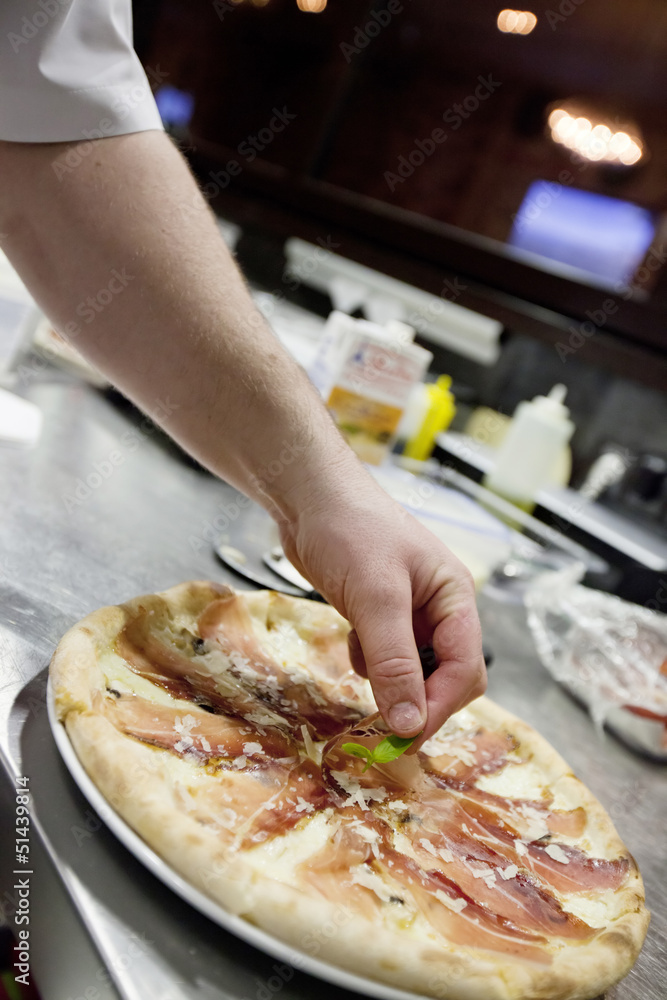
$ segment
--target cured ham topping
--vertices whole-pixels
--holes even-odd
[[[254,817],[241,842],[242,846],[248,846],[265,841],[270,837],[283,834],[297,825],[306,816],[316,811],[325,809],[332,804],[328,792],[323,783],[318,770],[312,761],[307,760],[286,771],[286,781],[279,794],[272,799],[270,807],[261,811]]]
[[[231,717],[215,715],[196,709],[191,714],[170,706],[158,704],[138,696],[109,692],[110,696],[105,701],[103,712],[118,729],[144,742],[181,753],[189,753],[196,759],[203,761],[226,759],[235,760],[243,756],[247,762],[267,763],[276,759],[287,758],[299,762],[299,745],[283,732],[273,727],[263,727],[263,731],[251,744],[247,734],[252,730],[244,720]]]
[[[609,860],[589,857],[577,848],[562,844],[544,845],[536,843],[528,845],[528,864],[533,871],[560,892],[567,893],[578,892],[594,889],[617,889],[623,882],[629,870],[629,859],[625,857]],[[554,858],[554,852],[549,850],[549,846],[558,848],[558,854]]]
[[[438,749],[442,748],[443,752],[435,756],[433,751],[427,754],[422,751],[422,760],[427,769],[432,768],[432,772],[437,781],[446,785],[461,782],[470,782],[481,775],[494,773],[505,767],[508,762],[507,755],[519,745],[511,735],[481,728],[461,739],[450,738],[446,740],[440,740]]]
[[[391,848],[385,847],[381,851],[381,866],[386,865],[384,872],[399,882],[410,891],[422,913],[432,926],[455,944],[468,945],[506,953],[542,964],[550,964],[550,955],[541,947],[547,940],[539,934],[520,926],[479,904],[437,869],[426,871],[410,858]],[[464,907],[458,905],[461,900],[465,903]]]
[[[157,637],[151,630],[150,616],[145,613],[128,622],[116,642],[116,652],[139,674],[163,687],[176,697],[207,703],[224,712],[240,715],[252,722],[271,712],[291,727],[307,724],[315,738],[326,738],[362,718],[364,713],[345,702],[326,698],[316,683],[309,678],[295,680],[261,646],[253,631],[251,618],[241,598],[233,594],[211,602],[198,619],[199,637],[190,636],[191,642],[184,644],[194,651],[196,638],[203,640],[209,656],[223,653],[225,670],[216,660],[218,673],[207,670],[203,657],[198,661]]]
[[[344,752],[343,743],[353,741],[373,749],[388,733],[378,714],[365,719],[350,694],[356,689],[343,633],[313,630],[314,680],[301,667],[290,671],[266,640],[260,641],[244,599],[220,588],[200,615],[195,631],[168,629],[156,608],[146,608],[129,620],[118,637],[114,650],[134,673],[191,706],[188,710],[109,688],[96,706],[116,728],[143,742],[221,774],[219,796],[194,788],[185,803],[202,823],[216,823],[246,849],[282,835],[323,810],[336,808],[333,836],[319,852],[304,859],[299,871],[308,883],[329,899],[350,900],[372,919],[378,907],[401,904],[407,894],[430,925],[452,943],[503,952],[531,962],[549,964],[551,939],[588,940],[598,931],[567,910],[555,895],[620,887],[630,868],[630,859],[596,859],[558,839],[581,837],[586,827],[585,809],[557,810],[548,794],[541,800],[503,797],[477,787],[477,779],[516,764],[520,746],[513,736],[476,725],[468,730],[436,734],[419,753],[365,769],[365,761]]]
[[[516,836],[523,836],[537,825],[543,827],[543,833],[556,833],[570,837],[578,837],[584,832],[586,821],[586,811],[581,807],[568,811],[551,809],[549,800],[544,801],[512,799],[486,792],[471,785],[458,785],[456,791],[456,796],[470,815],[490,825],[505,829]]]

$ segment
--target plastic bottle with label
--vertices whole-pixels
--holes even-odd
[[[412,342],[414,330],[402,322],[392,321],[384,327],[334,311],[327,320],[318,355],[310,371],[311,380],[321,393],[340,430],[361,459],[371,464],[380,464],[388,455],[413,385],[422,380],[434,355]]]
[[[485,478],[484,486],[528,512],[534,509],[537,492],[551,481],[553,470],[572,436],[575,428],[568,409],[564,404],[567,389],[563,384],[556,384],[547,396],[537,396],[531,401],[521,402],[516,410],[506,435],[498,448],[495,465]]]

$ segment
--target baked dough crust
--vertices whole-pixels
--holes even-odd
[[[159,594],[140,597],[119,606],[99,609],[68,631],[58,646],[51,664],[51,679],[57,713],[82,764],[115,811],[178,873],[217,903],[308,955],[399,988],[448,1000],[588,1000],[601,994],[629,971],[641,948],[649,922],[641,877],[632,857],[624,881],[617,890],[605,890],[607,922],[593,940],[560,942],[548,966],[479,948],[449,944],[435,933],[406,933],[391,922],[379,927],[362,913],[329,901],[306,884],[301,888],[259,869],[251,860],[252,852],[231,851],[234,834],[183,808],[196,766],[161,748],[144,743],[119,731],[94,705],[97,696],[106,694],[106,681],[100,660],[128,621],[143,609],[151,613],[158,630],[191,624],[210,602],[230,593],[228,588],[205,582],[187,582]],[[511,733],[520,743],[522,756],[531,760],[560,799],[587,811],[586,837],[599,858],[630,857],[605,810],[548,743],[535,730],[489,700],[481,697],[467,709],[479,722],[495,730]],[[252,614],[265,619],[273,615],[297,622],[304,637],[324,624],[344,635],[349,627],[329,606],[263,591],[243,594]],[[218,785],[218,776],[201,772],[196,779],[200,790]]]

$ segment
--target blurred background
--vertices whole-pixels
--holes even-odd
[[[369,4],[342,0],[135,0],[135,40],[166,123],[190,160],[216,213],[242,226],[236,254],[251,280],[326,316],[332,302],[304,282],[292,289],[284,281],[284,243],[290,236],[323,243],[340,255],[502,322],[502,348],[493,364],[483,364],[424,335],[419,340],[435,353],[434,369],[453,374],[461,422],[468,403],[511,413],[519,401],[565,381],[575,423],[573,484],[580,484],[600,452],[614,445],[651,458],[640,476],[653,501],[635,497],[634,507],[648,507],[660,496],[667,424],[667,221],[667,7],[659,0],[552,0],[515,11],[485,0],[473,4],[396,0]]]

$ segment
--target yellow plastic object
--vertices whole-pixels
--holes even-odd
[[[464,428],[464,433],[473,439],[491,448],[497,448],[505,437],[512,418],[486,406],[479,406],[471,414]]]
[[[435,383],[430,383],[425,386],[428,404],[427,410],[421,426],[418,431],[406,444],[403,452],[407,457],[422,461],[430,457],[434,447],[436,436],[447,428],[451,422],[456,412],[456,407],[454,397],[450,390],[452,380],[450,376],[444,375],[439,377]]]

